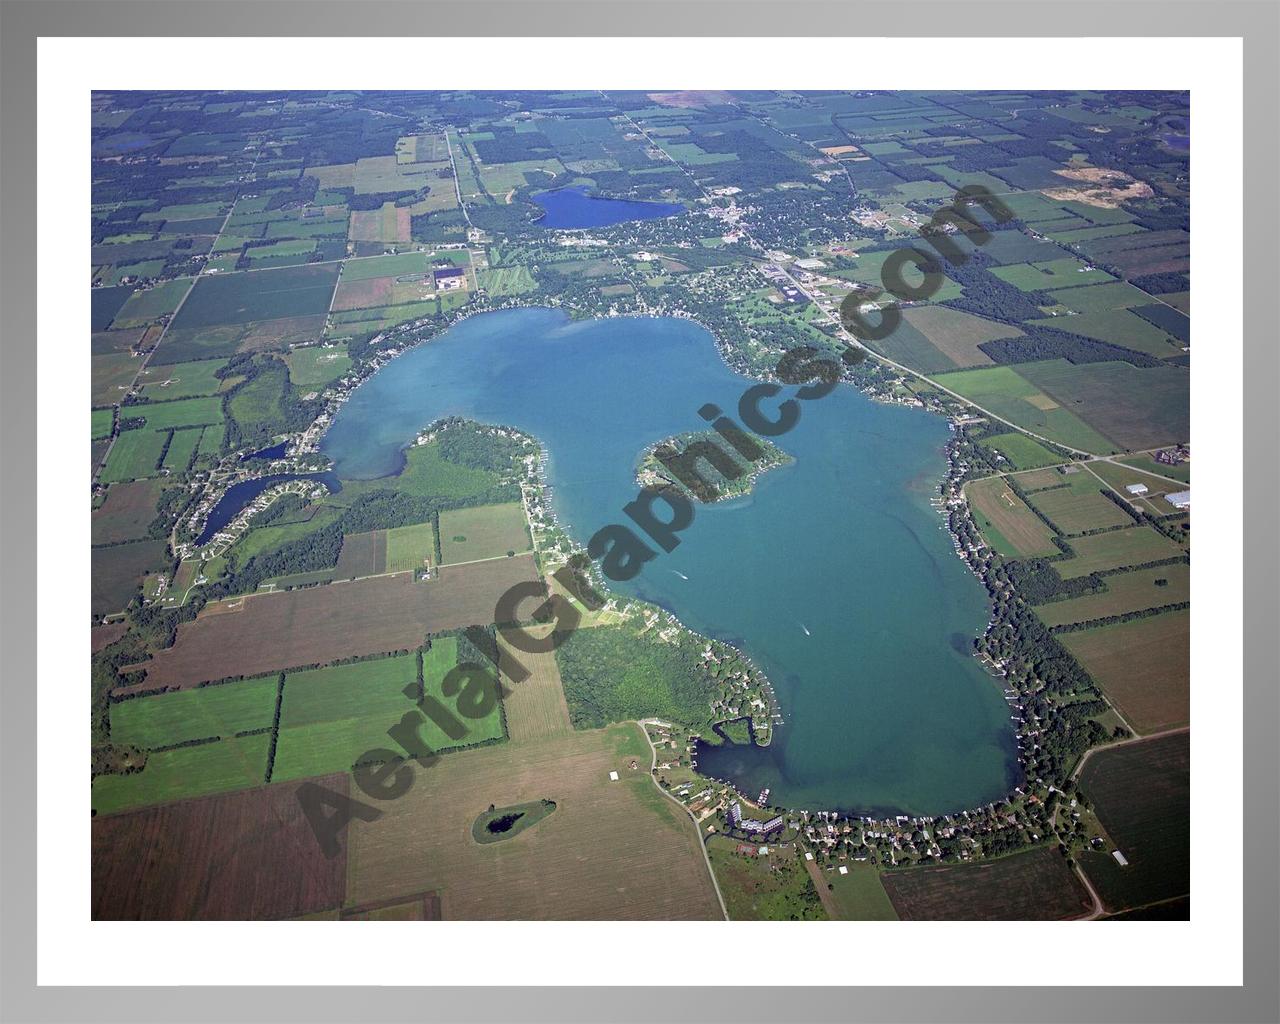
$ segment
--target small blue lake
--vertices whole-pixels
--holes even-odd
[[[536,222],[538,226],[553,229],[576,229],[607,226],[626,222],[666,218],[685,212],[685,207],[679,204],[609,198],[589,195],[583,188],[567,187],[535,194],[532,199],[545,213]]]
[[[195,543],[200,546],[208,542],[257,496],[272,486],[292,480],[307,479],[321,481],[333,494],[341,490],[341,483],[332,471],[312,474],[276,474],[243,481],[232,486],[212,509],[202,532],[196,539]]]
[[[287,452],[289,441],[286,440],[265,448],[242,455],[238,461],[243,462],[253,459],[264,459],[271,460],[283,458]]]

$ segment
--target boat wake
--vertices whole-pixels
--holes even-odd
[[[686,575],[676,570],[672,569],[672,572],[683,580],[688,581],[690,578]]]

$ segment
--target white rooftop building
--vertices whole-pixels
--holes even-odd
[[[1132,495],[1145,495],[1149,490],[1145,484],[1135,483],[1126,486],[1126,491]]]
[[[1188,490],[1167,494],[1165,500],[1178,509],[1185,509],[1190,507],[1191,501],[1191,492]]]

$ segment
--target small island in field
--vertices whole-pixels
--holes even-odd
[[[550,799],[537,801],[499,808],[493,805],[476,819],[472,827],[472,835],[477,843],[489,844],[509,839],[538,823],[556,810],[556,803]]]
[[[650,445],[641,454],[635,478],[640,486],[658,488],[675,487],[688,497],[707,503],[731,499],[748,494],[753,490],[756,479],[764,472],[795,461],[790,455],[763,437],[752,435],[751,439],[760,449],[761,455],[751,460],[735,450],[712,429],[678,434]],[[732,475],[704,459],[698,462],[698,473],[710,490],[693,490],[661,460],[664,453],[684,453],[694,445],[714,444],[723,454],[723,469],[736,465],[738,472]]]

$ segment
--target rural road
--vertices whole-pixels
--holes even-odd
[[[1081,758],[1070,777],[1073,782],[1077,779],[1090,756],[1099,751],[1105,751],[1142,742],[1179,734],[1189,732],[1189,726],[1182,726],[1144,735],[1135,735],[1130,738],[1101,746],[1090,748]]]
[[[701,851],[721,908],[724,920],[730,920],[718,882],[710,862],[697,820],[685,805],[659,785],[653,773],[657,763],[657,754],[656,749],[645,727],[646,723],[666,725],[658,719],[636,720],[651,750],[651,770],[649,774],[650,779],[660,793],[677,804],[693,823],[698,846]]]

